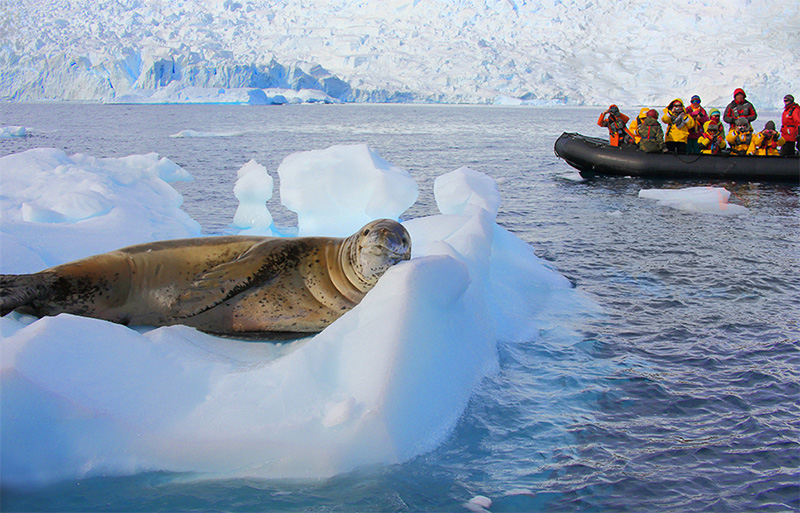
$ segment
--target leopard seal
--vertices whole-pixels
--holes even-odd
[[[136,245],[63,264],[32,274],[0,276],[0,316],[13,311],[40,316],[50,316],[65,313],[102,319],[126,325],[160,326],[182,324],[213,334],[242,338],[271,339],[293,338],[320,331],[359,303],[389,267],[410,257],[411,243],[409,234],[401,224],[393,220],[381,219],[369,223],[348,238],[223,236],[162,241]]]

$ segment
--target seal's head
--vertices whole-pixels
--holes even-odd
[[[411,243],[410,236],[405,228],[398,222],[388,219],[380,219],[369,223],[356,233],[348,238],[345,244],[349,248],[347,260],[353,271],[358,282],[354,284],[363,291],[367,291],[373,287],[389,267],[403,260],[409,260],[411,252]]]

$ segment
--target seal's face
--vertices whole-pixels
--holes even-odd
[[[380,276],[390,267],[398,262],[410,259],[411,247],[410,236],[404,227],[398,222],[387,219],[381,219],[366,224],[354,237],[358,238],[355,247],[356,253],[353,264],[361,278],[371,287],[375,284]]]

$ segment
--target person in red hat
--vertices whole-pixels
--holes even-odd
[[[784,109],[781,122],[781,134],[785,141],[780,151],[780,156],[791,156],[795,155],[795,148],[798,138],[798,130],[800,127],[800,106],[795,102],[794,98],[791,94],[787,94],[784,98]]]
[[[665,147],[663,130],[658,121],[658,115],[657,111],[653,109],[649,109],[641,123],[637,127],[637,134],[640,138],[638,145],[640,150],[650,153],[660,153],[664,151]]]
[[[723,120],[730,125],[730,128],[733,129],[737,119],[745,117],[750,125],[757,117],[756,110],[750,102],[746,100],[746,94],[742,88],[737,88],[734,92],[734,100],[727,106],[723,115]]]

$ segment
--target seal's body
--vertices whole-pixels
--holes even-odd
[[[390,220],[378,220],[370,223],[349,238],[307,237],[292,238],[227,236],[164,241],[137,245],[64,264],[31,275],[0,275],[0,312],[4,315],[13,310],[39,316],[67,313],[103,319],[127,325],[157,326],[183,324],[214,334],[261,338],[283,338],[293,333],[312,333],[320,331],[358,303],[390,266],[410,257],[410,238],[401,224]]]

